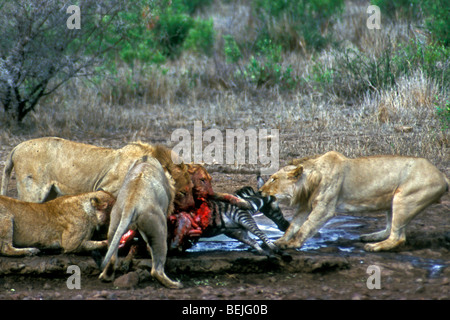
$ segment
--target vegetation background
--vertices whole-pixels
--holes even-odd
[[[339,0],[284,1],[258,0],[161,0],[157,1],[137,0],[125,6],[124,1],[72,1],[81,7],[81,30],[68,30],[65,23],[69,16],[61,1],[46,0],[47,12],[30,1],[0,1],[0,15],[9,17],[2,27],[0,53],[0,148],[7,150],[21,141],[34,137],[53,135],[100,144],[118,146],[135,139],[172,145],[171,132],[178,127],[192,129],[194,120],[203,120],[203,128],[280,128],[280,161],[335,149],[349,156],[377,154],[401,154],[427,157],[445,171],[449,172],[450,75],[449,71],[450,17],[448,0],[373,1]],[[380,7],[380,29],[368,29],[366,20],[372,15],[366,11],[371,3]],[[42,93],[32,105],[32,94]],[[21,100],[26,109],[18,112]],[[19,92],[15,101],[10,97]]]

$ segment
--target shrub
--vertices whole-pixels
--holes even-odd
[[[395,18],[403,18],[417,21],[424,20],[424,27],[431,33],[431,37],[433,41],[441,45],[450,46],[450,14],[448,4],[448,0],[372,0],[371,3],[380,7],[382,14],[392,19]]]
[[[48,0],[42,1],[22,0],[24,1],[3,1],[0,5],[0,20],[6,22],[0,25],[0,32],[2,36],[0,43],[0,101],[7,117],[20,123],[29,112],[33,111],[42,97],[52,94],[70,79],[91,74],[96,66],[102,62],[107,52],[115,48],[123,38],[127,27],[120,18],[120,13],[127,11],[126,2],[120,1],[101,1],[87,0],[83,2],[83,9],[85,13],[82,19],[80,29],[69,29],[66,24],[69,17],[66,12],[68,5],[62,6],[59,1]],[[100,16],[100,12],[107,13]]]
[[[227,62],[230,63],[237,64],[240,59],[242,56],[241,50],[239,48],[234,38],[230,35],[224,35],[223,38],[225,43],[224,46],[224,52]]]
[[[176,13],[172,10],[168,10],[159,16],[159,20],[154,29],[152,30],[156,41],[161,51],[165,56],[173,58],[179,54],[183,44],[190,30],[194,25],[194,20],[188,15],[181,13]]]
[[[303,79],[318,91],[329,92],[345,98],[352,98],[361,96],[368,91],[376,91],[396,86],[400,78],[413,75],[420,71],[428,78],[432,79],[440,87],[448,89],[450,81],[449,62],[450,49],[442,45],[431,44],[427,45],[420,42],[411,40],[409,43],[397,45],[395,49],[391,47],[376,56],[354,49],[336,49],[332,54],[332,65],[324,65],[320,60],[312,59],[308,75]]]
[[[450,12],[448,0],[436,0],[432,1],[421,1],[422,6],[425,16],[425,26],[431,33],[433,40],[439,44],[446,46],[450,46]]]
[[[371,0],[371,4],[376,5],[380,8],[382,14],[392,19],[395,18],[402,18],[411,19],[420,17],[420,0]]]
[[[450,100],[446,99],[444,106],[435,106],[437,116],[441,125],[441,130],[444,131],[449,129],[450,125]]]
[[[215,35],[213,23],[213,19],[206,20],[198,19],[194,21],[194,26],[191,28],[185,41],[184,48],[188,49],[201,54],[211,55],[213,51]]]
[[[214,31],[212,19],[208,20],[196,19],[192,18],[190,14],[211,2],[210,0],[200,0],[191,2],[186,0],[163,0],[152,2],[145,0],[137,0],[132,2],[129,9],[120,13],[120,18],[127,25],[126,34],[126,41],[121,46],[118,53],[118,57],[123,61],[129,64],[133,64],[135,60],[148,63],[162,63],[168,58],[172,59],[177,57],[183,49],[188,49],[196,52],[210,54],[214,43]],[[116,36],[114,32],[110,32],[109,36],[105,41],[112,42]],[[110,66],[115,64],[115,56],[112,56]]]
[[[291,66],[283,67],[281,63],[282,59],[282,49],[281,45],[277,45],[268,39],[258,41],[254,49],[255,55],[250,56],[248,63],[242,67],[240,63],[242,56],[241,50],[232,36],[228,35],[223,37],[224,39],[224,52],[227,62],[236,65],[238,70],[235,74],[236,77],[254,84],[258,87],[278,85],[284,89],[291,89],[295,87],[297,81],[293,75]]]
[[[292,50],[305,46],[312,48],[319,49],[325,46],[330,40],[330,33],[328,28],[333,18],[342,13],[344,6],[344,0],[312,0],[308,1],[304,0],[279,1],[265,0],[256,0],[253,4],[253,9],[261,24],[261,38],[269,38],[286,49]]]
[[[281,45],[273,44],[271,40],[265,39],[258,42],[256,46],[257,58],[254,56],[251,57],[249,62],[245,69],[245,72],[250,81],[254,83],[259,87],[263,85],[274,85],[276,84],[285,89],[290,89],[294,87],[296,83],[296,79],[292,75],[292,70],[291,65],[284,69],[281,63],[281,55],[282,49]]]

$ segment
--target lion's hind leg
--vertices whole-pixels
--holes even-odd
[[[165,265],[168,247],[167,242],[167,224],[165,216],[162,212],[158,213],[153,213],[153,212],[148,215],[146,219],[142,219],[138,224],[139,231],[147,244],[147,248],[152,258],[152,268],[151,275],[167,288],[178,289],[183,287],[180,282],[171,280],[165,273],[164,269]]]
[[[13,245],[13,239],[14,219],[12,215],[7,215],[0,218],[0,253],[7,256],[29,256],[34,255],[40,252],[40,250],[36,248],[15,248]]]
[[[386,217],[386,228],[383,230],[377,232],[366,234],[361,235],[360,238],[361,241],[366,242],[381,241],[387,239],[389,236],[391,231],[392,219],[392,211],[391,209],[387,212]]]
[[[393,199],[392,212],[392,224],[389,237],[383,241],[371,244],[366,244],[364,248],[367,251],[383,251],[390,250],[403,244],[406,240],[406,227],[410,221],[432,203],[436,201],[436,192],[431,185],[428,189],[426,186],[420,189],[416,188],[412,188],[412,191],[408,192],[400,190],[397,191]]]

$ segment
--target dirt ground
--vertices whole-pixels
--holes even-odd
[[[130,272],[125,274],[118,272],[115,283],[103,283],[97,279],[99,272],[92,257],[54,253],[44,253],[36,257],[14,258],[0,257],[0,300],[129,300],[155,299],[208,300],[286,300],[309,299],[450,299],[450,236],[449,225],[450,197],[447,193],[439,204],[433,205],[411,222],[407,235],[407,243],[396,252],[376,253],[367,253],[362,250],[363,244],[357,240],[339,239],[322,248],[315,250],[289,252],[293,261],[287,261],[259,256],[250,251],[188,252],[181,256],[169,256],[166,266],[167,275],[184,283],[184,288],[179,290],[167,289],[151,278],[149,257],[144,255],[138,256]],[[243,185],[255,185],[256,180],[253,175],[213,172],[212,176],[215,190],[230,192]],[[385,214],[372,215],[365,225],[357,227],[360,233],[372,232],[383,227]],[[74,264],[79,266],[81,271],[80,289],[69,289],[67,284],[72,273],[67,273],[67,267]],[[380,272],[378,286],[373,271],[368,266],[376,266]],[[291,213],[287,207],[283,212],[289,217]],[[340,250],[347,247],[352,250]]]

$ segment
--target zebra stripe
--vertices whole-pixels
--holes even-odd
[[[234,238],[255,248],[260,254],[266,254],[257,241],[249,236],[248,232],[253,234],[263,241],[264,244],[272,251],[279,251],[276,247],[270,240],[265,233],[260,230],[252,215],[259,211],[273,220],[279,227],[285,224],[290,225],[284,218],[278,206],[273,206],[274,198],[267,197],[263,197],[260,193],[256,193],[251,187],[245,187],[238,190],[235,195],[249,202],[254,210],[246,210],[230,203],[212,199],[207,200],[211,213],[212,218],[209,226],[203,232],[202,237],[211,237],[221,234],[225,234],[230,237]]]
[[[271,196],[267,197],[263,197],[260,192],[255,191],[252,187],[246,186],[236,191],[235,194],[240,198],[248,201],[255,208],[255,213],[258,211],[262,213],[274,222],[277,226],[280,231],[286,231],[290,223],[284,217],[280,208],[279,207],[275,197]]]

